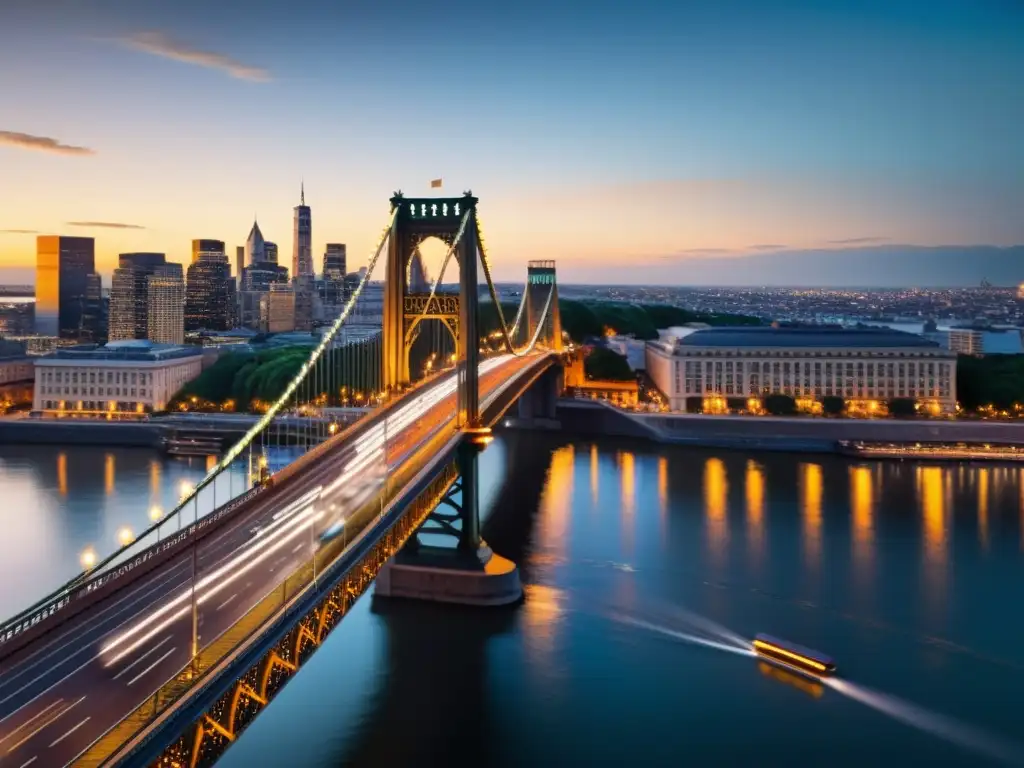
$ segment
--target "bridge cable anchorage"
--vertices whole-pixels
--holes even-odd
[[[342,329],[355,307],[373,272],[394,225],[399,209],[393,208],[363,277],[330,328],[276,401],[268,407],[261,419],[240,438],[198,484],[183,495],[177,506],[140,534],[131,542],[119,548],[99,563],[74,577],[42,599],[0,624],[0,646],[67,606],[74,596],[83,589],[90,591],[97,589],[120,568],[129,567],[138,555],[161,541],[160,530],[175,520],[173,533],[177,535],[199,521],[198,503],[199,493],[212,485],[214,508],[224,511],[224,504],[217,508],[215,480],[254,443],[258,436],[262,456],[266,456],[266,429],[272,425],[279,435],[283,428],[285,438],[300,438],[301,418],[290,419],[296,424],[281,423],[275,419],[281,412]],[[235,506],[257,489],[250,476],[242,494],[228,501]],[[183,512],[191,505],[195,506],[195,517],[184,518]]]
[[[431,304],[448,265],[461,239],[468,222],[472,214],[472,209],[468,209],[463,216],[456,234],[445,256],[438,274],[433,280],[428,298],[419,317],[410,325],[405,338],[405,344],[409,345],[413,339],[413,332],[426,317],[429,312]]]
[[[555,289],[554,284],[550,288],[543,312],[538,322],[536,330],[532,338],[526,346],[517,350],[512,341],[512,336],[518,331],[526,304],[530,284],[528,279],[524,290],[512,329],[510,330],[506,323],[491,272],[478,216],[474,218],[477,229],[477,240],[480,257],[492,302],[495,306],[502,335],[508,353],[520,357],[532,351],[549,317],[550,308]]]

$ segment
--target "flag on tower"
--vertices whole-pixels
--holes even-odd
[[[442,188],[442,179],[438,178],[438,179],[431,180],[430,185],[431,188]]]

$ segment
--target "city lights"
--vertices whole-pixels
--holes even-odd
[[[80,555],[80,563],[84,570],[91,570],[96,564],[98,559],[95,550],[90,547],[84,550]]]

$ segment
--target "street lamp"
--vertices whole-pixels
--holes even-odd
[[[182,501],[192,493],[195,487],[187,480],[182,480],[179,487],[180,496]]]
[[[97,561],[97,556],[95,550],[88,546],[80,555],[80,563],[85,570],[89,570],[95,566]]]
[[[125,526],[120,528],[117,535],[119,543],[123,546],[131,544],[134,539],[133,531],[129,527]]]
[[[153,505],[149,511],[149,517],[152,522],[156,522],[160,520],[163,516],[163,512],[162,508],[158,505]]]

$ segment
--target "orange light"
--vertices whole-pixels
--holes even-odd
[[[793,660],[797,664],[808,666],[821,672],[827,671],[826,666],[811,658],[795,653],[789,651],[776,645],[759,640],[754,640],[753,645],[756,651],[764,653],[767,655],[777,654]]]

